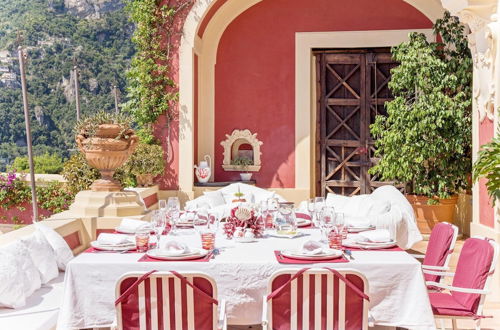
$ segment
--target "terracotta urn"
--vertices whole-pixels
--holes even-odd
[[[136,175],[137,183],[140,187],[148,187],[153,185],[153,181],[154,175],[149,173],[147,174],[140,174]]]
[[[128,129],[122,133],[123,128],[118,124],[100,124],[98,128],[93,136],[89,136],[84,129],[76,136],[76,140],[79,150],[85,154],[86,159],[91,166],[99,170],[101,174],[101,179],[96,180],[91,186],[91,191],[121,191],[122,189],[120,184],[117,180],[113,179],[113,175],[116,169],[125,163],[136,147],[138,142],[138,138],[132,129]],[[121,138],[117,138],[120,134]]]
[[[458,196],[454,195],[446,199],[438,199],[439,203],[434,205],[429,205],[428,202],[429,198],[427,197],[415,195],[406,195],[406,197],[412,206],[416,216],[418,228],[422,234],[430,234],[435,224],[439,222],[446,222],[453,223],[455,210],[457,204]]]

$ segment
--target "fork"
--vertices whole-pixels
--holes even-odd
[[[350,250],[344,250],[345,254],[349,256],[350,260],[355,260],[355,259],[352,255],[352,251]]]

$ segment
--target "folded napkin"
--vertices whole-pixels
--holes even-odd
[[[391,241],[390,234],[388,230],[384,229],[376,229],[378,230],[374,230],[363,232],[358,234],[356,241],[358,242],[379,243],[386,243]]]
[[[100,233],[97,239],[97,242],[101,245],[118,245],[135,244],[133,240],[133,237],[128,235],[122,234]]]
[[[190,248],[185,244],[174,240],[170,240],[172,241],[169,241],[160,249],[159,254],[161,255],[170,256],[174,256],[183,255],[191,252]]]
[[[323,246],[322,244],[318,242],[313,240],[309,240],[304,243],[301,250],[304,255],[315,255],[323,253]]]
[[[348,227],[368,227],[371,225],[371,221],[365,217],[351,216],[346,216],[345,219],[345,221]]]
[[[120,229],[133,232],[138,230],[141,229],[149,228],[150,227],[150,223],[144,221],[128,218],[123,218],[121,222],[119,227]]]

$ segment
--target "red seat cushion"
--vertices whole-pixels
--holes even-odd
[[[473,316],[476,314],[466,308],[454,299],[452,295],[447,293],[429,293],[429,297],[432,309],[435,315],[460,316]]]
[[[452,226],[448,224],[444,223],[439,223],[434,226],[429,239],[428,245],[425,256],[423,262],[424,265],[435,266],[443,266],[450,251],[450,247],[452,242],[454,231]],[[424,274],[425,280],[430,281],[439,282],[441,276],[426,274]]]
[[[479,289],[483,289],[489,273],[494,253],[494,250],[488,240],[475,238],[470,238],[465,241],[461,251],[452,285],[456,287]],[[456,301],[469,310],[476,313],[480,298],[480,294],[475,294],[459,292],[454,291],[450,293]]]

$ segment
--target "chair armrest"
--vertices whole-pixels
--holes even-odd
[[[441,276],[448,277],[453,277],[455,273],[449,272],[434,271],[428,270],[424,268],[422,268],[422,270],[425,274]]]
[[[488,290],[477,289],[467,288],[456,287],[448,285],[441,283],[430,281],[426,281],[426,285],[430,286],[434,286],[437,287],[451,291],[467,293],[480,294],[487,294],[491,292]]]
[[[422,265],[422,268],[426,270],[445,271],[449,269],[449,267],[441,266]]]
[[[411,254],[409,255],[417,259],[424,259],[425,255],[415,254]]]
[[[263,297],[262,309],[263,307],[262,314],[262,324],[261,322],[262,328],[263,330],[268,329],[268,321],[267,316],[268,306],[267,297],[265,294]]]
[[[227,326],[226,307],[226,302],[223,298],[219,303],[219,310],[218,325],[218,329],[221,330],[226,330]]]

